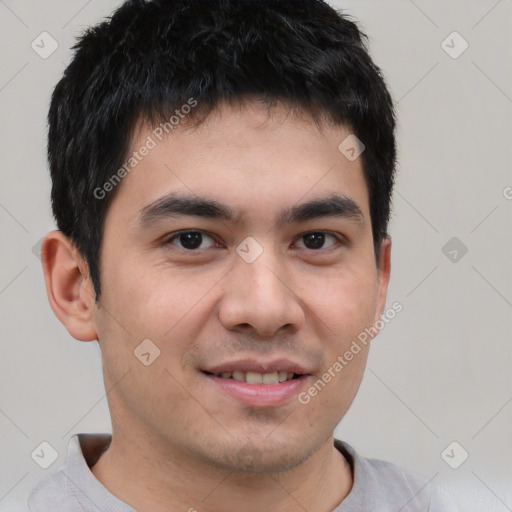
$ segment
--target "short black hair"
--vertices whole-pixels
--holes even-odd
[[[74,56],[54,90],[49,111],[48,156],[52,180],[52,207],[58,227],[75,245],[87,262],[97,301],[101,293],[99,260],[106,212],[117,189],[106,195],[104,185],[124,175],[134,126],[142,119],[151,124],[164,120],[168,132],[171,127],[170,118],[185,105],[198,105],[187,116],[187,123],[200,123],[223,102],[232,102],[255,97],[273,106],[278,100],[298,112],[348,127],[366,146],[361,160],[368,190],[373,238],[377,262],[380,243],[387,235],[396,160],[394,106],[381,72],[368,54],[366,37],[349,17],[320,0],[130,0],[123,3],[108,19],[86,30],[73,46]]]

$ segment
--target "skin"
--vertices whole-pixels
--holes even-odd
[[[250,511],[330,511],[348,495],[354,480],[348,463],[333,446],[333,431],[347,411],[360,385],[369,349],[365,346],[306,406],[294,397],[279,407],[248,407],[220,390],[199,370],[235,358],[288,358],[306,365],[311,373],[301,391],[307,390],[349,347],[360,332],[373,325],[384,311],[390,268],[390,238],[381,242],[379,266],[375,261],[367,189],[363,175],[361,158],[349,162],[337,147],[351,133],[347,128],[322,124],[320,130],[308,117],[296,118],[280,103],[273,110],[252,99],[240,105],[223,105],[198,128],[190,130],[184,122],[153,149],[120,184],[106,216],[101,259],[102,295],[96,304],[86,264],[69,240],[58,231],[48,233],[43,246],[45,278],[51,307],[73,337],[82,341],[98,340],[102,351],[104,377],[113,428],[112,445],[91,469],[96,478],[115,495],[139,511],[191,510],[218,512],[229,508]],[[168,217],[141,229],[141,209],[172,191],[224,202],[239,213],[235,222],[191,216]],[[330,195],[334,190],[355,201],[365,218],[322,217],[299,223],[277,225],[276,219],[283,208]],[[208,234],[195,252],[183,248],[179,238],[169,242],[170,235],[186,229],[201,230]],[[254,262],[248,264],[235,252],[238,245],[250,235],[264,250]],[[148,337],[160,350],[160,356],[145,367],[132,351]],[[313,249],[302,235],[320,231],[329,232],[323,248]],[[152,129],[141,123],[133,136],[132,152],[143,145]]]

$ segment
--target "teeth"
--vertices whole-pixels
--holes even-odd
[[[275,372],[271,373],[263,374],[262,379],[263,384],[277,384],[279,383],[278,376],[278,372]]]
[[[232,379],[241,382],[245,382],[251,384],[258,384],[273,385],[293,379],[294,373],[292,372],[286,372],[278,371],[280,372],[261,373],[249,371],[250,372],[234,371],[232,372],[226,371],[216,375],[226,379]]]
[[[280,372],[282,371],[278,372],[278,380],[279,382],[283,382],[287,380],[288,378],[287,372]]]
[[[246,382],[250,384],[262,384],[263,382],[263,375],[259,373],[253,372],[247,372],[246,375]]]

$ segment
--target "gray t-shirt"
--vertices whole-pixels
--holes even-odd
[[[69,440],[66,464],[43,479],[30,493],[28,499],[28,511],[36,512],[135,512],[134,509],[110,493],[94,476],[90,469],[108,447],[111,439],[110,434],[76,434]],[[455,512],[446,501],[447,497],[441,497],[423,477],[406,471],[391,463],[374,459],[367,459],[359,456],[349,444],[336,440],[335,445],[351,465],[354,480],[352,490],[333,512]]]

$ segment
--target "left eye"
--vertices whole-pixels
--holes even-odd
[[[335,245],[339,240],[333,235],[329,233],[318,231],[320,232],[312,232],[302,235],[299,240],[303,240],[306,249],[318,250],[323,248],[327,238],[329,237],[335,241],[328,246],[329,247]]]
[[[177,233],[165,241],[174,245],[174,241],[177,240],[181,244],[181,248],[188,250],[195,250],[201,248],[204,239],[210,239],[215,244],[216,242],[212,237],[201,231],[184,231]]]

